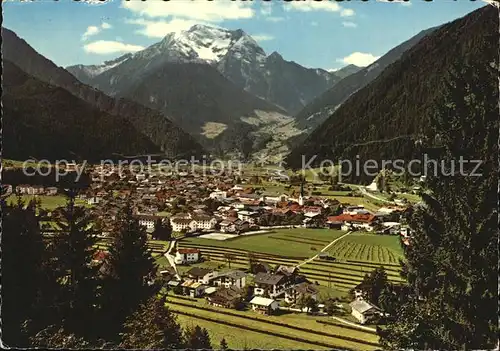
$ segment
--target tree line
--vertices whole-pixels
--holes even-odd
[[[115,220],[107,254],[99,259],[97,228],[94,223],[95,219],[88,209],[75,205],[75,191],[69,190],[66,206],[58,210],[54,220],[59,230],[50,237],[42,233],[36,201],[26,203],[20,198],[8,204],[5,198],[1,202],[3,220],[2,231],[2,341],[7,347],[22,348],[74,348],[193,349],[212,349],[212,341],[206,329],[195,326],[191,328],[182,328],[174,315],[165,305],[165,296],[159,293],[164,283],[157,273],[157,266],[147,246],[147,236],[145,230],[133,216],[130,204],[124,207]],[[227,349],[227,343],[224,339],[221,345]]]

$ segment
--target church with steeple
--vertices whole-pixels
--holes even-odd
[[[299,197],[298,202],[300,206],[303,206],[304,204],[304,180],[302,180],[301,184]]]

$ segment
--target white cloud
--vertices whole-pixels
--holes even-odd
[[[337,2],[331,1],[319,1],[307,0],[305,1],[299,1],[287,2],[284,6],[285,11],[300,11],[305,12],[316,11],[339,12],[342,17],[349,17],[355,14],[354,10],[342,8]]]
[[[345,21],[346,22],[342,22],[342,25],[345,27],[352,28],[356,28],[357,26],[357,24],[353,22],[349,22]]]
[[[331,69],[327,69],[327,71],[332,73],[337,71],[341,69],[339,68],[329,68]]]
[[[265,34],[255,34],[250,36],[255,40],[259,42],[265,41],[269,41],[274,39],[274,36],[269,35]]]
[[[350,17],[355,15],[355,14],[354,10],[350,9],[343,9],[340,14],[342,18],[343,17]]]
[[[248,19],[254,17],[254,11],[249,2],[224,0],[202,1],[171,0],[167,2],[163,1],[155,1],[126,1],[122,2],[122,7],[129,10],[138,15],[152,18],[171,17],[179,17],[184,19],[188,19],[211,22],[218,22],[226,20]]]
[[[89,37],[97,34],[100,32],[100,28],[96,26],[89,26],[85,32],[82,37],[82,40],[86,40]]]
[[[368,66],[378,59],[381,56],[376,56],[370,53],[355,52],[343,58],[339,59],[337,59],[337,62],[340,62],[346,64],[353,64],[359,67],[364,67]]]
[[[91,36],[97,35],[99,33],[103,30],[113,28],[111,27],[113,26],[106,22],[102,22],[100,26],[89,26],[85,32],[82,36],[82,40],[86,40]]]
[[[84,50],[89,53],[104,55],[108,54],[121,53],[136,52],[144,49],[144,47],[137,45],[127,44],[116,41],[112,41],[100,40],[85,45]]]
[[[285,20],[285,18],[284,17],[272,16],[268,16],[270,17],[266,17],[265,20],[271,22],[280,22]]]
[[[169,21],[160,20],[156,21],[139,18],[140,19],[130,19],[126,20],[126,23],[139,25],[139,26],[143,27],[135,32],[152,38],[162,38],[169,33],[173,32],[177,32],[188,29],[196,24],[200,24],[200,22],[195,21],[191,20],[177,19],[173,19]]]

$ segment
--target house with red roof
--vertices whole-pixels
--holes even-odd
[[[346,213],[336,216],[329,216],[327,219],[327,223],[331,225],[337,225],[341,222],[341,229],[345,231],[353,230],[358,229],[368,231],[374,231],[374,225],[376,222],[376,217],[372,214],[344,214]]]
[[[200,258],[200,251],[199,249],[191,248],[181,248],[176,251],[175,259],[174,257],[174,262],[177,264],[186,264],[198,262]]]

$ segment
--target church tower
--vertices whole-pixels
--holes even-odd
[[[301,185],[299,197],[299,205],[302,206],[304,205],[304,180],[302,180]]]

